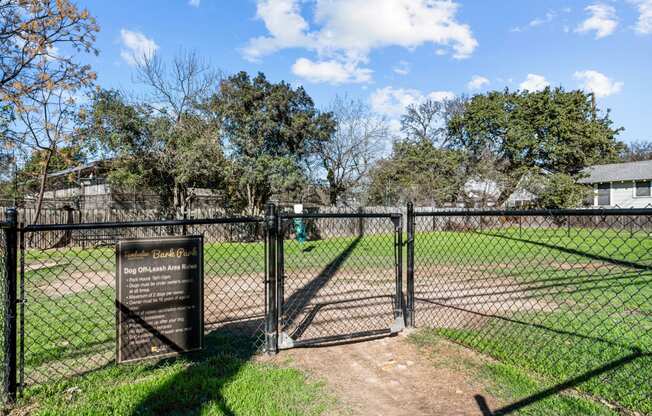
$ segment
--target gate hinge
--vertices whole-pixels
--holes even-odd
[[[400,332],[405,329],[405,324],[404,317],[402,316],[398,316],[397,318],[396,316],[394,323],[390,326],[390,330],[391,334],[399,333]]]
[[[294,340],[287,334],[288,333],[284,331],[280,333],[278,341],[278,348],[281,349],[289,349],[294,347]]]

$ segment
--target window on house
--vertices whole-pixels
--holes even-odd
[[[610,204],[610,192],[611,188],[610,183],[600,183],[602,184],[598,184],[598,205],[601,206],[609,206]]]
[[[638,181],[640,182],[636,182],[636,196],[639,197],[650,197],[651,195],[651,181]]]

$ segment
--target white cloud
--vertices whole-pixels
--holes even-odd
[[[131,31],[126,29],[121,29],[120,33],[122,43],[125,49],[122,49],[120,55],[129,65],[135,65],[144,58],[151,58],[159,47],[154,41],[140,32]]]
[[[367,63],[371,50],[388,46],[398,46],[410,49],[429,43],[436,45],[447,52],[452,51],[454,57],[459,59],[469,57],[478,45],[468,25],[459,23],[456,19],[458,4],[451,0],[376,0],[372,3],[368,0],[317,0],[310,2],[299,0],[257,0],[257,17],[263,21],[269,34],[251,39],[242,51],[245,58],[254,61],[280,50],[288,48],[302,48],[316,53],[320,61],[337,61],[342,65],[358,66]],[[312,12],[313,20],[310,24],[301,14],[301,4],[314,6]]]
[[[398,65],[397,65],[393,68],[393,72],[394,72],[399,75],[405,76],[405,75],[409,74],[410,70],[410,67],[408,62],[401,60],[403,61],[399,61]]]
[[[530,73],[526,78],[519,86],[521,90],[533,92],[540,91],[544,89],[551,84],[546,80],[544,76]]]
[[[550,23],[553,19],[554,20],[557,15],[558,14],[554,11],[548,11],[545,15],[545,17],[536,18],[528,23],[530,27],[535,27],[540,26],[546,23]]]
[[[389,87],[378,89],[370,96],[372,110],[382,115],[393,117],[400,117],[408,106],[413,104],[417,105],[428,99],[436,101],[441,101],[454,98],[455,94],[448,91],[435,91],[425,94],[415,89],[405,89]]]
[[[575,30],[576,32],[583,33],[595,31],[596,40],[597,39],[603,38],[612,34],[618,26],[618,19],[616,15],[616,11],[614,7],[603,3],[598,3],[585,7],[590,16],[579,25]]]
[[[320,83],[325,82],[334,84],[351,83],[362,83],[369,82],[373,71],[367,68],[361,68],[353,64],[344,63],[333,60],[321,61],[315,62],[306,58],[300,58],[292,65],[292,72],[298,76],[306,79],[311,82]]]
[[[565,7],[558,10],[550,10],[546,12],[544,16],[535,18],[529,22],[526,26],[516,26],[509,30],[512,32],[522,32],[530,28],[534,28],[545,25],[552,22],[560,16],[560,14],[567,14],[572,11],[570,7]]]
[[[639,12],[639,16],[636,24],[635,29],[638,33],[646,35],[647,34],[652,34],[652,0],[633,0],[633,2],[637,7]]]
[[[199,7],[200,5],[201,0],[189,0],[188,3],[191,6],[195,7]]]
[[[624,82],[617,82],[613,81],[603,74],[594,70],[587,70],[574,72],[574,78],[581,82],[581,88],[587,91],[593,92],[598,97],[606,97],[620,92],[624,86]]]
[[[490,80],[485,77],[477,75],[474,75],[471,80],[467,83],[467,88],[472,91],[476,91],[481,89],[486,85],[490,84]]]

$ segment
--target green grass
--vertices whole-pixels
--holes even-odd
[[[56,383],[45,384],[27,389],[17,404],[18,411],[28,411],[36,415],[164,415],[320,415],[334,403],[334,399],[325,391],[323,383],[311,380],[298,370],[282,366],[251,361],[247,345],[234,345],[232,339],[213,337],[207,340],[211,348],[203,353],[190,355],[177,359],[109,367],[83,376]]]
[[[513,291],[517,300],[522,298],[531,305],[510,312],[495,310],[492,317],[478,326],[465,329],[441,327],[435,330],[438,334],[499,359],[503,363],[534,373],[549,385],[567,381],[595,370],[596,374],[579,383],[576,388],[580,391],[646,414],[652,411],[652,329],[652,240],[648,233],[617,232],[613,230],[532,230],[504,229],[475,233],[441,232],[422,235],[421,248],[417,239],[415,258],[423,259],[421,275],[427,275],[427,266],[440,263],[456,264],[459,269],[474,268],[478,271],[453,278],[459,280],[470,279],[469,286],[483,283],[481,279],[506,278],[512,281],[485,290]],[[535,307],[537,303],[547,306],[548,310]],[[427,256],[419,250],[431,252]],[[612,363],[614,368],[606,369]]]
[[[467,357],[457,362],[443,363],[446,367],[451,367],[458,371],[462,371],[484,386],[487,393],[496,398],[507,407],[521,402],[523,406],[514,406],[513,414],[518,415],[539,416],[610,415],[617,415],[613,411],[601,404],[568,391],[558,392],[548,395],[540,394],[546,391],[547,386],[534,375],[512,365]],[[429,351],[435,364],[439,359],[436,349],[442,339],[435,331],[425,329],[410,335],[408,339],[422,350]],[[505,408],[499,409],[488,409],[494,413]],[[434,365],[442,365],[441,362]]]

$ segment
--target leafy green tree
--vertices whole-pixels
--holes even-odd
[[[240,204],[251,214],[259,213],[270,197],[275,194],[299,191],[298,186],[303,181],[297,180],[299,172],[304,172],[311,155],[316,154],[319,144],[328,141],[335,127],[331,114],[318,112],[312,100],[302,87],[293,88],[285,82],[270,83],[262,73],[253,78],[243,71],[222,81],[218,93],[213,96],[210,106],[220,123],[222,136],[232,165],[232,171],[239,175],[232,181],[238,185],[233,188],[233,204]]]
[[[448,124],[452,147],[465,151],[468,155],[465,176],[476,175],[476,169],[487,156],[493,158],[496,171],[505,179],[496,204],[504,203],[517,187],[523,177],[528,174],[538,175],[543,171],[565,174],[575,178],[585,166],[617,160],[623,145],[615,139],[622,129],[614,128],[608,112],[597,112],[590,95],[581,91],[565,91],[561,88],[547,88],[539,92],[525,92],[496,91],[472,97],[464,106],[464,111],[452,117]]]
[[[465,158],[463,151],[438,148],[431,140],[422,139],[415,142],[408,140],[399,141],[394,144],[391,156],[380,161],[371,172],[371,181],[369,189],[369,202],[373,204],[382,204],[389,205],[402,204],[409,200],[422,204],[437,206],[456,201],[459,191],[463,186],[463,180],[460,174],[460,167],[464,164]]]
[[[538,207],[547,209],[564,208],[575,208],[582,205],[592,194],[592,189],[584,185],[578,184],[575,177],[562,173],[554,173],[547,175],[534,175],[527,177],[524,181],[524,188],[531,192],[537,196],[536,203]]]
[[[166,214],[184,213],[192,197],[191,188],[199,187],[222,188],[225,160],[218,138],[218,127],[212,118],[199,114],[183,113],[177,121],[159,114],[149,106],[128,104],[119,92],[102,90],[93,97],[92,104],[86,116],[83,134],[87,135],[91,154],[112,161],[112,169],[109,175],[110,183],[117,187],[154,191],[159,197],[162,211]]]

